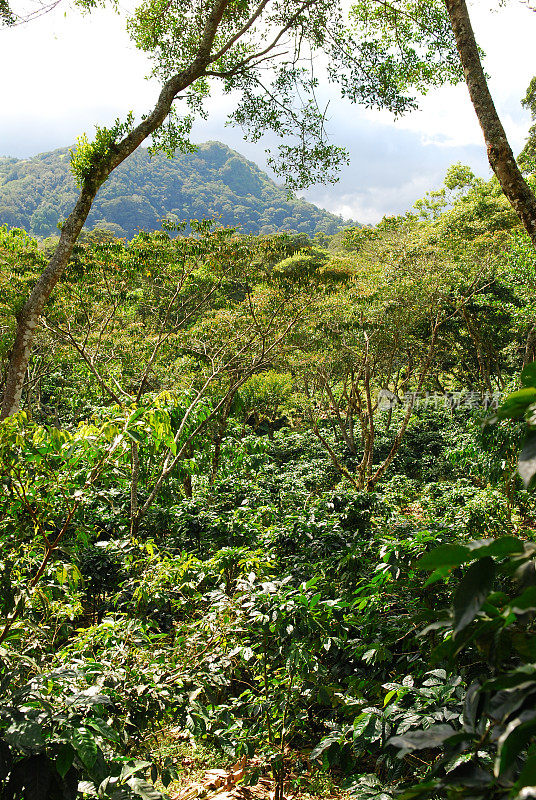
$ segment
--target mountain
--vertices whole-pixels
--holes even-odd
[[[218,218],[222,225],[237,226],[244,233],[264,234],[282,230],[302,232],[312,235],[317,232],[334,233],[344,224],[343,219],[298,198],[291,196],[256,165],[220,142],[208,142],[200,145],[195,153],[178,155],[171,160],[160,154],[150,158],[148,150],[142,147],[115,170],[99,192],[87,221],[88,228],[104,227],[120,237],[133,237],[139,229],[158,229],[163,218],[174,214],[179,220]],[[70,170],[69,149],[60,149],[27,159],[0,158],[0,223],[23,228],[37,236],[44,237],[57,232],[57,222],[67,216],[74,204],[77,192]]]

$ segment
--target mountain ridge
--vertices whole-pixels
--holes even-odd
[[[306,233],[311,236],[317,233],[333,234],[346,224],[355,224],[294,196],[278,185],[255,164],[228,146],[215,141],[199,144],[197,152],[176,155],[172,160],[160,154],[150,157],[147,148],[141,148],[115,170],[100,190],[88,217],[87,228],[105,228],[120,237],[131,238],[141,229],[159,229],[163,218],[182,220],[216,218],[221,224],[236,227],[244,233],[263,234],[284,230]],[[76,200],[77,190],[70,169],[70,148],[61,148],[24,159],[0,156],[0,224],[24,228],[33,235],[44,237],[57,232],[57,223],[68,215]]]

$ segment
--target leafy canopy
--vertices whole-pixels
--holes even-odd
[[[398,115],[416,107],[416,93],[424,93],[429,86],[458,81],[462,74],[444,6],[439,0],[398,0],[388,5],[371,0],[356,3],[349,14],[341,0],[260,0],[224,0],[198,3],[143,0],[126,23],[133,41],[153,61],[153,74],[165,85],[178,75],[188,87],[174,98],[186,107],[179,112],[173,108],[154,139],[154,146],[170,154],[191,149],[190,131],[196,117],[206,118],[216,85],[236,102],[228,121],[240,125],[254,142],[267,133],[274,133],[281,141],[277,155],[270,156],[273,169],[285,177],[289,186],[300,188],[316,181],[333,181],[339,164],[347,158],[345,150],[329,141],[318,91],[321,77],[338,85],[342,95],[355,103],[386,108]],[[79,0],[78,4],[89,10],[97,4],[97,0]],[[112,129],[107,133],[112,146],[122,131]],[[205,44],[208,31],[216,32],[210,45]],[[101,129],[100,141],[107,137]]]

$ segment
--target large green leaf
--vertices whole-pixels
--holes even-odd
[[[471,761],[460,764],[448,773],[445,778],[445,784],[449,785],[459,785],[467,787],[480,788],[489,785],[492,781],[492,776],[476,764]]]
[[[524,367],[521,373],[520,379],[523,387],[536,387],[536,362],[533,362]]]
[[[114,729],[103,720],[99,718],[87,719],[86,722],[87,727],[97,731],[105,738],[116,743],[120,743],[120,736]]]
[[[459,632],[472,622],[475,616],[484,603],[493,586],[496,569],[493,559],[489,555],[471,565],[467,570],[459,586],[454,598],[454,633]]]
[[[484,540],[477,542],[472,542],[468,545],[473,558],[481,558],[485,556],[490,556],[498,558],[502,558],[514,554],[523,552],[524,548],[524,544],[522,540],[515,536],[507,535],[490,540]]]
[[[397,795],[397,800],[414,800],[417,798],[428,798],[437,796],[436,792],[441,783],[435,778],[434,780],[423,782],[404,791],[401,794]]]
[[[430,726],[430,728],[424,730],[412,731],[399,735],[390,738],[387,743],[405,751],[409,751],[435,748],[441,746],[444,742],[455,734],[454,730],[450,725],[439,724]]]
[[[513,613],[521,614],[530,611],[536,611],[536,586],[530,586],[518,597],[512,600],[509,605]]]
[[[81,728],[72,731],[70,741],[84,765],[90,770],[93,766],[97,759],[99,751],[97,744],[92,733],[86,728]]]
[[[474,682],[468,689],[465,697],[463,713],[463,722],[465,730],[473,731],[476,725],[479,708],[482,700],[481,687],[478,682]]]
[[[527,387],[519,390],[510,394],[499,408],[497,412],[498,419],[517,419],[522,418],[529,407],[536,402],[536,387]]]
[[[37,749],[44,745],[44,738],[41,726],[32,720],[22,719],[14,722],[10,725],[4,733],[4,739],[10,744],[18,748]]]
[[[123,783],[134,775],[139,772],[147,769],[147,767],[151,766],[151,762],[145,761],[136,761],[131,763],[125,764],[122,769],[120,775],[120,779]]]
[[[500,737],[498,743],[498,752],[494,770],[497,777],[501,775],[511,767],[517,757],[528,745],[536,734],[536,712],[528,712],[531,718],[524,719],[526,715],[524,714],[510,722],[503,733]]]
[[[74,759],[75,752],[72,746],[68,744],[64,744],[60,749],[56,758],[55,765],[58,772],[63,779],[71,767]]]
[[[142,778],[136,777],[132,777],[127,780],[127,783],[134,793],[138,795],[144,800],[162,800],[162,794],[150,783]]]
[[[461,565],[471,558],[470,549],[465,546],[457,544],[447,544],[436,548],[427,553],[418,560],[415,567],[420,570],[433,570],[444,567],[450,568]]]
[[[518,471],[526,488],[530,485],[536,473],[536,432],[532,431],[526,437],[523,446],[518,458]]]
[[[534,752],[534,745],[532,745],[530,749],[526,760],[518,780],[516,783],[516,789],[520,789],[526,786],[536,786],[536,752]]]
[[[492,678],[483,685],[483,691],[498,690],[509,688],[513,688],[522,684],[525,684],[530,681],[536,684],[536,664],[525,664],[506,674],[503,674],[496,678]]]

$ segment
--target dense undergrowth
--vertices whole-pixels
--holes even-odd
[[[535,497],[529,489],[536,453],[532,436],[523,443],[524,417],[534,428],[534,257],[496,188],[455,172],[451,185],[459,193],[413,214],[315,243],[296,236],[248,237],[193,221],[189,235],[141,234],[128,244],[106,236],[90,236],[75,250],[69,275],[56,289],[41,324],[20,411],[0,427],[0,797],[4,800],[69,800],[78,794],[121,800],[135,795],[151,800],[182,785],[192,751],[208,766],[246,760],[246,782],[270,775],[275,792],[344,791],[369,800],[418,797],[498,800],[530,797],[535,784]],[[45,260],[48,245],[31,240],[23,231],[0,229],[1,288],[0,354],[6,363],[20,300]]]
[[[151,769],[167,784],[181,767],[172,758],[156,763],[154,742],[160,730],[170,726],[215,747],[231,759],[260,753],[272,770],[289,772],[307,787],[311,760],[330,768],[360,796],[385,796],[426,768],[427,758],[399,758],[396,748],[386,746],[390,738],[444,723],[459,728],[467,686],[490,671],[487,658],[473,648],[453,667],[446,657],[431,661],[432,645],[441,642],[439,634],[420,639],[420,629],[436,621],[438,608],[449,605],[449,585],[425,586],[415,561],[433,546],[467,542],[477,537],[532,536],[534,500],[526,491],[506,492],[511,475],[495,465],[513,446],[502,427],[483,435],[478,417],[444,410],[416,413],[392,474],[375,492],[360,492],[344,486],[315,435],[283,428],[272,437],[228,437],[223,474],[211,487],[200,480],[193,497],[155,506],[134,541],[128,535],[128,486],[117,480],[111,493],[97,490],[87,501],[83,515],[45,571],[41,585],[4,642],[4,730],[4,741],[20,753],[47,752],[68,783],[74,766],[86,770],[96,786],[114,772],[140,792],[152,792],[140,779]],[[4,495],[2,537],[12,552],[3,563],[4,613],[17,606],[17,590],[26,585],[38,567],[41,553],[31,548],[31,519],[25,519],[27,535],[13,529],[9,495]],[[466,474],[460,478],[457,466],[463,458]],[[181,491],[170,483],[170,497]]]

